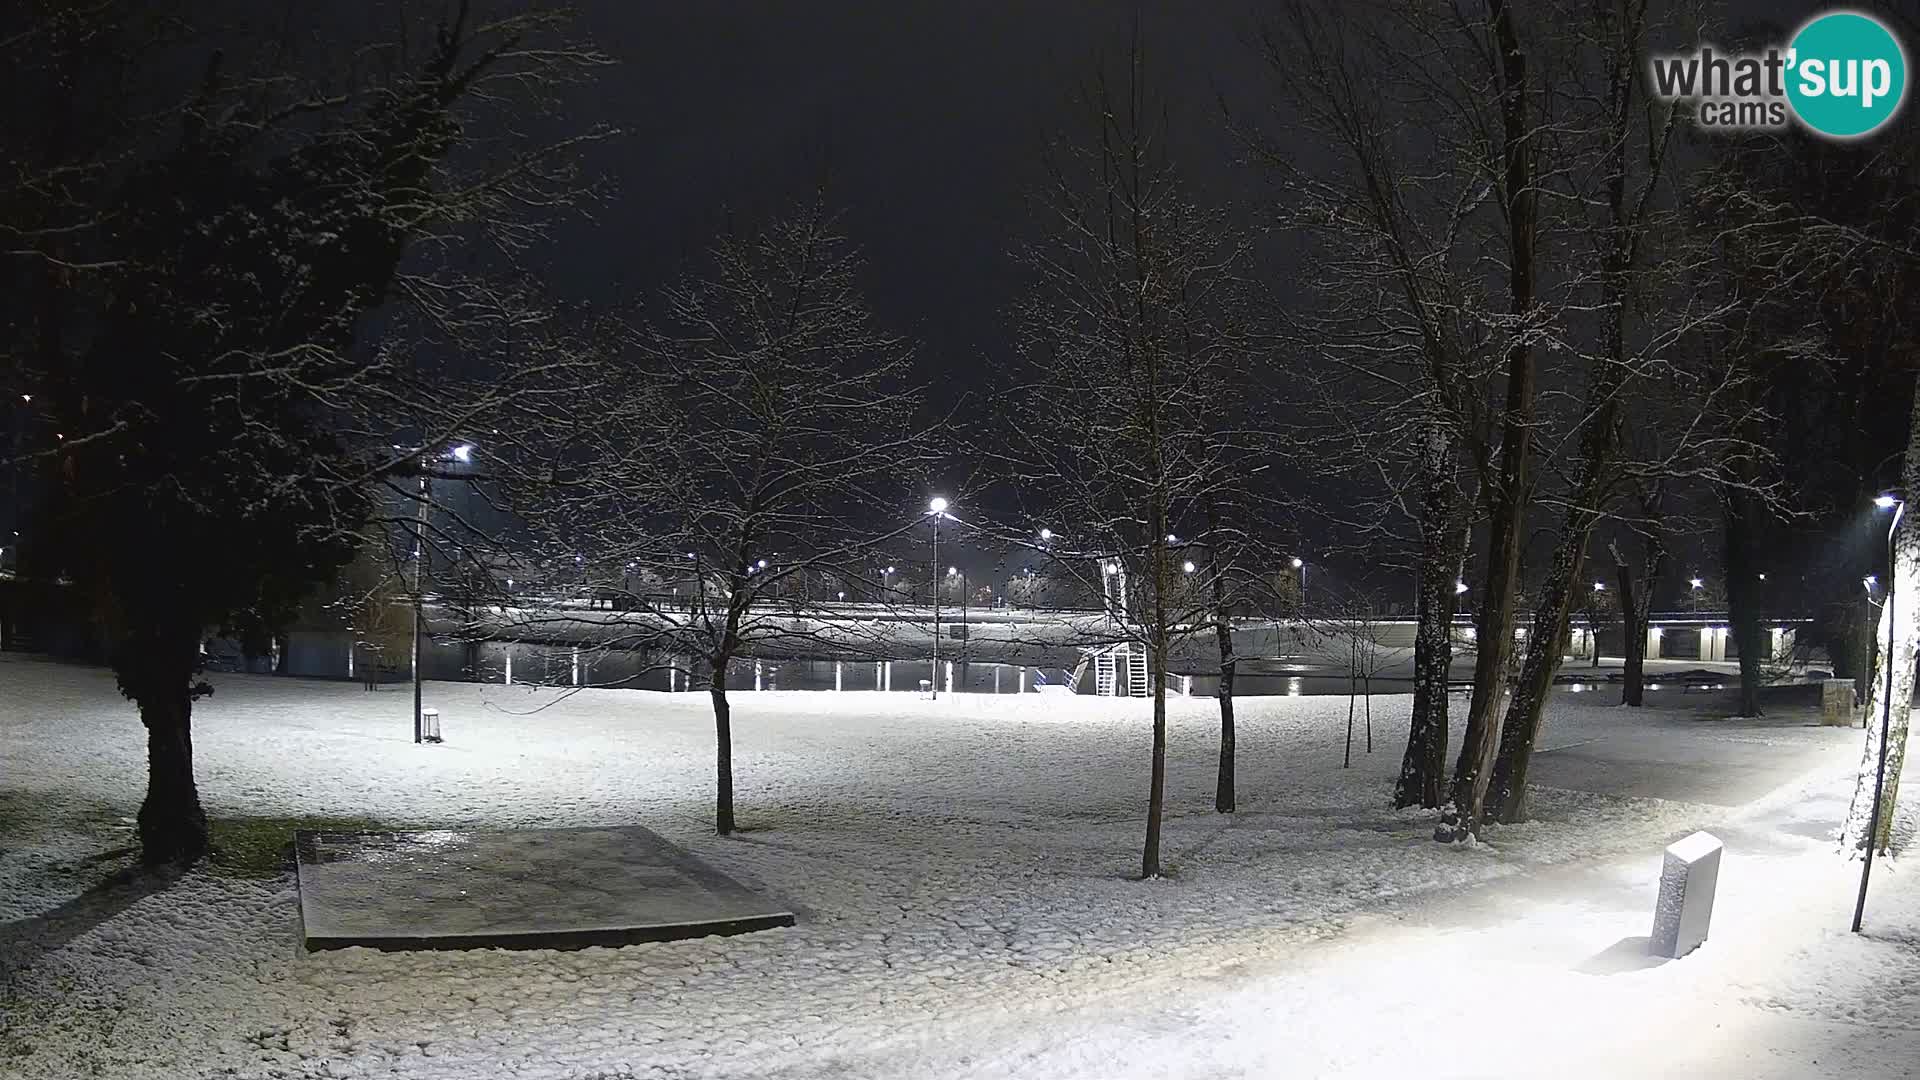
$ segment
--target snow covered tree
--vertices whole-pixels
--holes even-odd
[[[58,253],[43,244],[8,254],[36,266],[56,261],[83,278],[59,298],[66,309],[42,322],[44,347],[30,375],[52,442],[33,455],[44,470],[46,501],[28,541],[36,573],[66,576],[93,604],[109,636],[113,670],[149,732],[149,781],[138,819],[142,858],[149,863],[190,861],[205,852],[208,836],[193,769],[192,704],[212,689],[200,676],[202,635],[283,624],[304,596],[351,559],[371,510],[366,490],[388,453],[359,441],[369,410],[397,395],[405,379],[388,381],[383,352],[364,336],[366,316],[398,290],[409,246],[473,206],[470,190],[448,199],[443,168],[467,135],[458,103],[555,66],[556,53],[520,47],[554,24],[545,14],[472,21],[462,3],[436,29],[425,59],[328,95],[282,72],[230,71],[224,53],[205,54],[201,79],[163,139],[129,138],[112,170],[69,207],[73,228],[57,232]]]
[[[1294,316],[1313,379],[1295,379],[1315,394],[1311,433],[1295,436],[1324,470],[1347,473],[1358,486],[1386,476],[1386,493],[1323,515],[1379,561],[1385,545],[1410,547],[1417,592],[1412,721],[1394,805],[1439,807],[1446,798],[1452,627],[1475,502],[1496,491],[1496,389],[1502,341],[1516,337],[1498,299],[1502,284],[1483,268],[1506,263],[1514,218],[1502,215],[1502,160],[1485,135],[1502,130],[1494,93],[1466,93],[1490,81],[1484,66],[1493,52],[1483,22],[1396,0],[1343,4],[1298,0],[1262,26],[1255,40],[1277,104],[1269,113],[1237,113],[1232,121],[1274,181],[1279,225],[1307,242],[1317,305]],[[1482,618],[1507,619],[1500,601],[1481,605]],[[1401,521],[1413,524],[1411,539],[1394,532]]]
[[[1842,830],[1842,845],[1846,850],[1888,852],[1907,845],[1920,829],[1920,798],[1901,798],[1902,778],[1909,743],[1916,664],[1920,659],[1920,525],[1911,505],[1906,507],[1890,537],[1891,604],[1882,603],[1877,630],[1878,647],[1865,698],[1865,738],[1856,780],[1856,789]],[[1910,500],[1920,489],[1920,384],[1917,380],[1911,432],[1902,463],[1900,498]]]
[[[726,679],[735,660],[762,652],[809,652],[824,630],[807,616],[810,581],[828,580],[853,597],[879,596],[867,554],[877,546],[924,528],[925,478],[945,439],[943,424],[920,414],[906,341],[877,324],[858,286],[859,257],[822,196],[760,231],[722,235],[700,269],[666,291],[655,321],[606,321],[590,373],[533,400],[539,410],[514,425],[518,507],[555,563],[583,565],[587,582],[619,582],[625,574],[688,583],[684,594],[626,593],[624,609],[598,618],[605,646],[698,661],[711,698],[716,736],[715,827],[723,836],[736,830],[732,721]]]
[[[1208,559],[1207,572],[1223,591],[1187,589],[1182,522],[1201,524],[1245,484],[1230,460],[1234,449],[1208,419],[1247,348],[1237,321],[1247,247],[1220,212],[1201,208],[1187,195],[1165,156],[1166,114],[1149,93],[1137,29],[1124,70],[1112,82],[1102,69],[1074,100],[1086,122],[1083,130],[1048,143],[1048,187],[1034,200],[1041,223],[1038,237],[1017,250],[1035,280],[1032,294],[1017,307],[1021,364],[1007,428],[1017,436],[1002,452],[1021,491],[1044,492],[1046,520],[1073,523],[1049,551],[1061,574],[1085,575],[1104,588],[1116,641],[1143,652],[1151,691],[1152,729],[1142,875],[1159,876],[1166,763],[1166,704],[1169,652],[1182,636],[1215,627],[1226,592],[1222,568]],[[1223,757],[1231,752],[1230,729],[1223,729]],[[1223,525],[1216,552],[1231,547]]]

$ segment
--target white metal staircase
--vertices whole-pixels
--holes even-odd
[[[1133,642],[1125,642],[1089,651],[1092,658],[1095,677],[1095,693],[1099,696],[1123,696],[1146,697],[1151,691],[1146,658]]]

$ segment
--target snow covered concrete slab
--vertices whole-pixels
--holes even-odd
[[[365,946],[389,950],[490,948],[571,948],[730,934],[794,925],[794,913],[712,868],[643,827],[627,826],[499,831],[444,831],[385,833],[299,832],[296,837],[298,893],[306,946],[310,950]]]

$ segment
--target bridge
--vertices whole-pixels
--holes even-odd
[[[932,607],[850,602],[783,602],[757,607],[748,620],[736,683],[743,688],[800,682],[796,664],[811,668],[811,685],[866,689],[907,688],[937,677],[943,686],[968,684],[968,668],[993,671],[987,685],[1027,688],[1035,671],[1048,671],[1056,684],[1071,672],[1104,693],[1144,690],[1143,659],[1124,626],[1107,611],[994,607],[940,608],[940,671],[932,669],[935,613]],[[665,602],[623,611],[592,600],[473,608],[429,598],[426,611],[433,652],[464,648],[470,677],[595,685],[622,671],[620,684],[690,689],[690,674],[702,666],[677,630],[702,614],[689,605]],[[1416,623],[1405,616],[1342,619],[1239,617],[1232,620],[1232,638],[1243,678],[1344,679],[1359,659],[1376,681],[1389,686],[1410,679]],[[1648,629],[1647,660],[1670,670],[1669,661],[1722,666],[1739,656],[1725,611],[1654,612]],[[1212,630],[1199,625],[1181,633],[1169,658],[1178,689],[1205,692],[1219,668]],[[1572,627],[1566,655],[1571,660],[1622,654],[1622,626],[1617,622]],[[1796,640],[1806,617],[1767,620],[1769,662],[1809,659]],[[1462,615],[1453,628],[1460,663],[1470,663],[1476,642],[1470,616]],[[429,658],[429,678],[448,667]],[[907,665],[897,683],[892,668]],[[785,682],[770,673],[787,670]]]

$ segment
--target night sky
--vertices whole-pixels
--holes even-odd
[[[611,123],[621,133],[588,149],[582,165],[611,188],[606,199],[557,227],[543,258],[555,295],[600,306],[651,304],[662,286],[707,247],[731,215],[746,226],[780,215],[824,181],[849,233],[866,255],[869,300],[882,324],[911,338],[934,402],[963,401],[962,417],[985,418],[993,361],[1005,359],[1014,338],[1007,311],[1023,284],[1010,248],[1030,224],[1024,200],[1042,179],[1039,153],[1048,134],[1079,135],[1070,96],[1100,66],[1121,63],[1137,16],[1151,85],[1169,110],[1175,166],[1200,198],[1232,204],[1249,224],[1262,221],[1267,196],[1259,170],[1245,166],[1223,119],[1222,100],[1243,114],[1267,107],[1266,72],[1245,42],[1259,9],[1245,4],[956,4],[739,2],[685,5],[584,0],[578,32],[616,62],[562,103],[566,123]],[[1792,0],[1717,6],[1709,39],[1737,40],[1733,21],[1764,20],[1791,26],[1819,6]],[[1287,238],[1274,234],[1261,256],[1283,267]],[[1281,272],[1268,283],[1278,304],[1296,295]],[[993,555],[954,556],[984,572]]]
[[[981,356],[1002,354],[1012,339],[1005,312],[1021,283],[1008,249],[1027,219],[1022,199],[1040,181],[1039,153],[1044,135],[1068,122],[1068,95],[1098,62],[1123,56],[1134,9],[1114,4],[989,5],[725,3],[684,10],[612,0],[589,0],[579,25],[595,44],[620,61],[580,95],[575,118],[596,114],[623,129],[620,137],[591,151],[586,165],[613,178],[619,190],[585,222],[560,230],[551,257],[556,286],[614,303],[649,296],[718,233],[729,211],[748,223],[779,214],[828,177],[830,200],[867,256],[870,302],[885,324],[917,341],[924,375],[951,388],[978,388]],[[1149,8],[1140,12],[1151,75],[1162,85],[1177,126],[1175,150],[1194,184],[1222,197],[1253,177],[1234,166],[1215,97],[1215,86],[1243,89],[1254,66],[1237,36],[1244,19],[1235,7]]]

